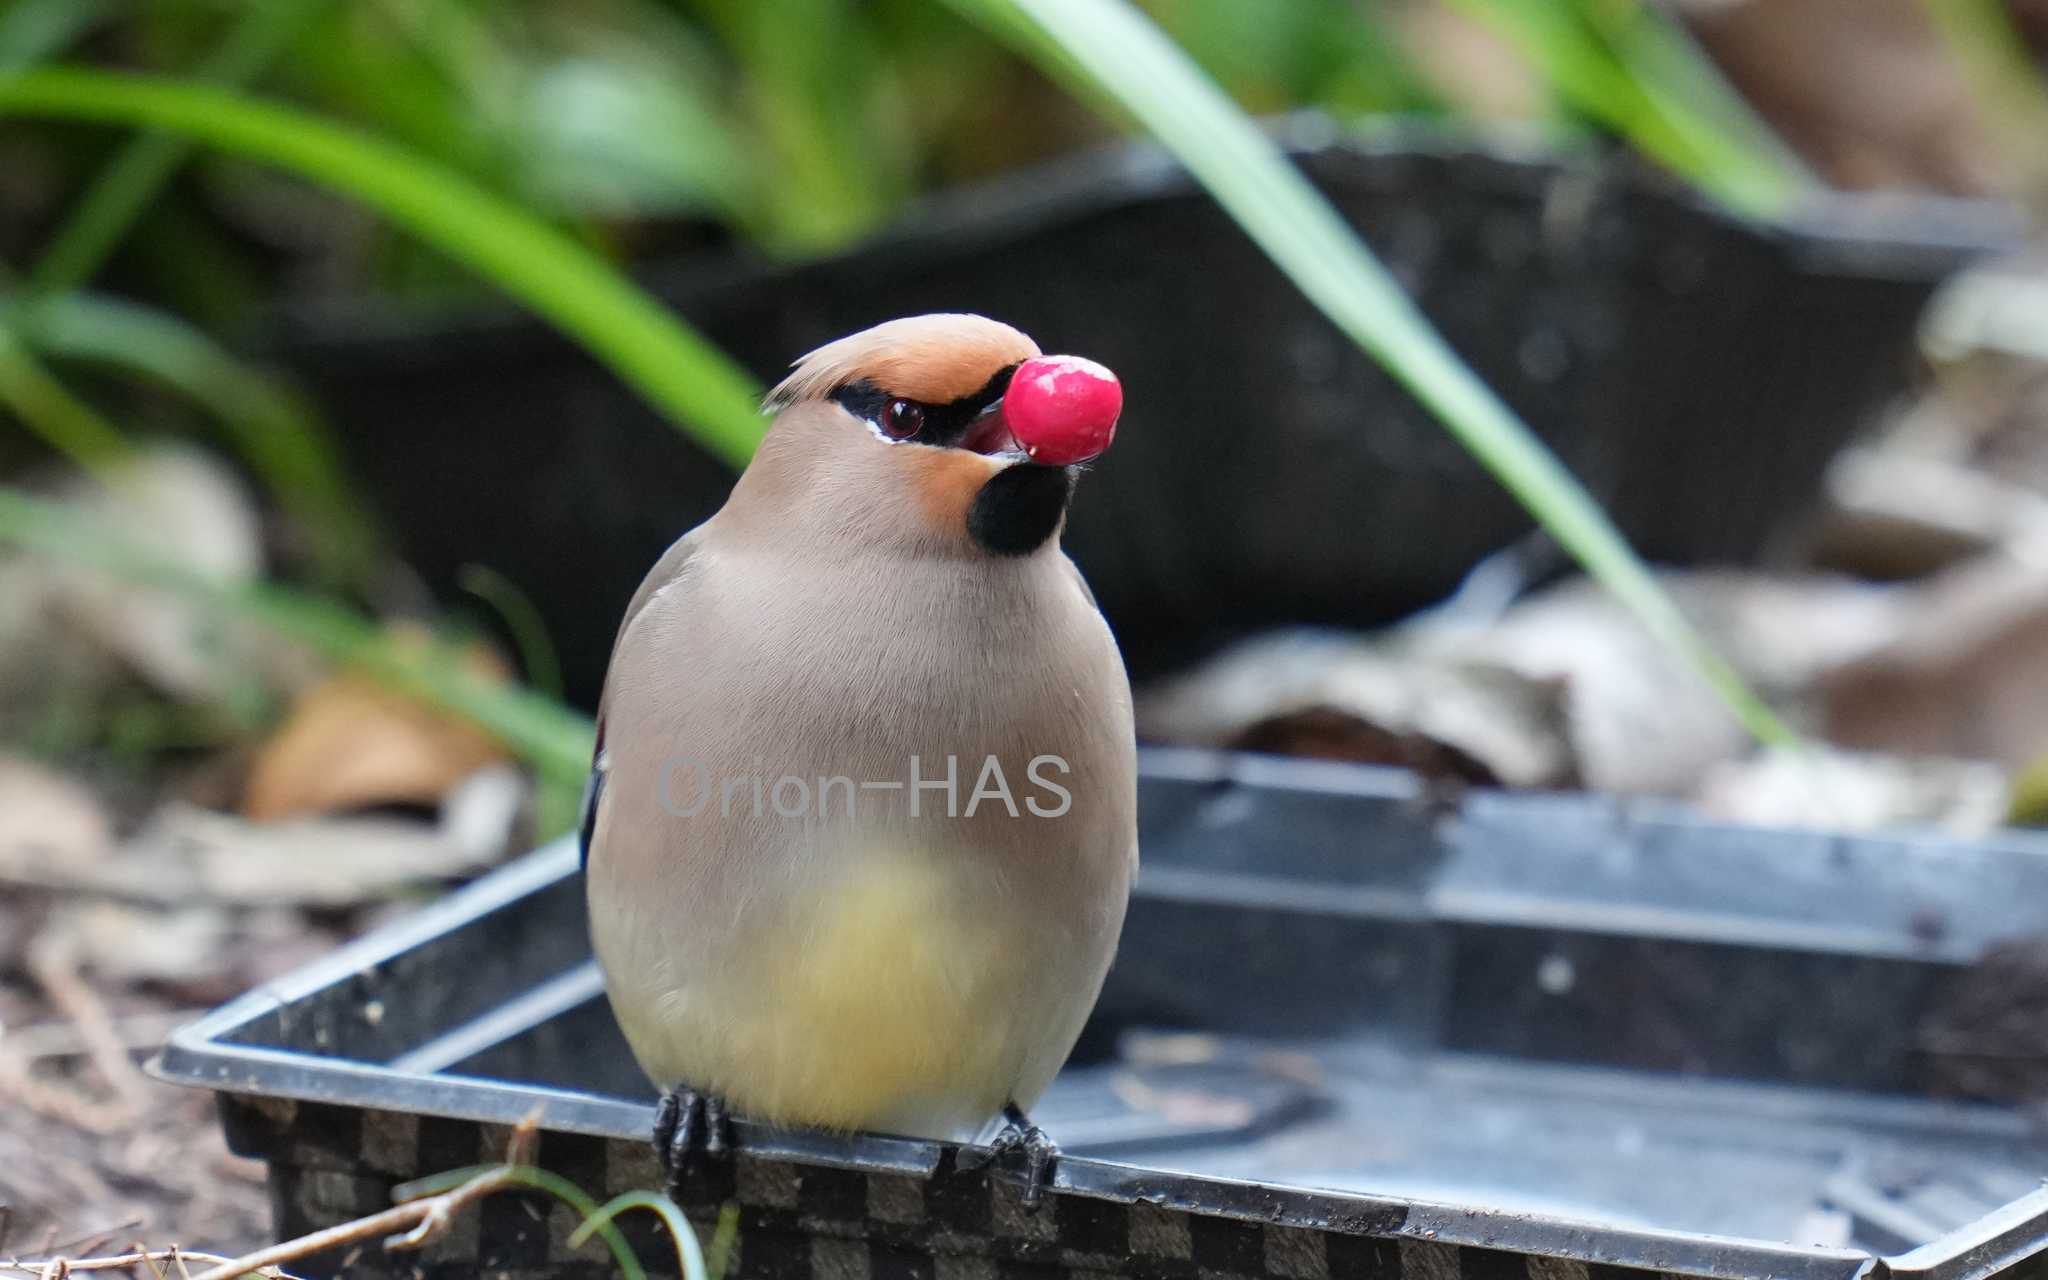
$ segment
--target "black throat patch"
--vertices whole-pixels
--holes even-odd
[[[981,487],[967,513],[967,529],[976,543],[993,554],[1008,556],[1027,555],[1046,543],[1056,532],[1072,494],[1075,481],[1074,468],[1018,463],[1001,470]]]

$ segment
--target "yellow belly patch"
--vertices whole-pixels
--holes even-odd
[[[742,968],[751,999],[722,1011],[727,1066],[716,1086],[742,1112],[774,1123],[852,1130],[904,1123],[905,1112],[947,1103],[984,1118],[1002,1107],[1016,1067],[1006,1031],[1000,975],[1015,968],[998,962],[1003,921],[972,919],[943,860],[921,857],[869,857],[822,901],[792,913],[786,933],[749,942],[760,947]]]

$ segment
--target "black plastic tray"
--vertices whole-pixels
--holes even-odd
[[[829,260],[790,266],[710,254],[650,274],[657,293],[766,381],[812,346],[893,316],[933,310],[981,310],[1119,371],[1129,405],[1117,446],[1091,467],[1066,536],[1137,677],[1169,670],[1235,636],[1286,623],[1373,626],[1445,597],[1475,563],[1531,528],[1523,511],[1406,393],[1327,322],[1178,167],[1142,145],[1079,158],[950,195],[878,241]],[[1917,316],[1935,284],[1973,253],[2012,244],[2010,212],[1935,200],[1829,200],[1798,227],[1763,227],[1728,216],[1623,163],[1409,130],[1366,141],[1309,121],[1285,132],[1296,160],[1388,264],[1462,355],[1574,469],[1648,558],[1675,564],[1747,563],[1812,496],[1827,459],[1909,375]],[[315,388],[408,561],[448,594],[479,554],[521,584],[551,621],[572,700],[594,706],[620,609],[663,548],[723,503],[732,473],[670,429],[570,344],[531,319],[496,313],[424,328],[376,305],[287,316],[267,337]]]
[[[1397,772],[1199,752],[1146,752],[1141,787],[1142,874],[1119,959],[1082,1049],[1038,1111],[1065,1151],[1043,1212],[1024,1213],[1008,1175],[962,1172],[950,1146],[741,1127],[739,1159],[693,1184],[689,1212],[707,1225],[727,1199],[742,1205],[739,1277],[1121,1275],[1445,1280],[1622,1280],[1611,1268],[1743,1279],[2048,1276],[2048,1143],[2020,1112],[1921,1094],[1913,1034],[1950,979],[1998,939],[2048,928],[2048,843],[2017,835],[1990,842],[1791,834],[1704,824],[1672,810],[1577,797],[1477,793],[1445,811]],[[612,1023],[588,949],[577,860],[567,843],[551,846],[176,1035],[156,1067],[167,1078],[221,1091],[232,1146],[269,1160],[279,1233],[296,1233],[383,1207],[395,1182],[498,1156],[509,1124],[540,1108],[540,1161],[600,1193],[653,1185],[650,1095]],[[348,1274],[570,1276],[600,1268],[566,1249],[568,1211],[513,1196],[421,1258],[363,1254]]]

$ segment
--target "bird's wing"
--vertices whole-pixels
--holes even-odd
[[[599,805],[602,796],[605,774],[603,750],[602,725],[601,721],[597,748],[582,796],[579,819],[578,842],[580,865],[587,869]]]
[[[677,540],[644,578],[628,605],[616,634],[613,652],[615,657],[626,634],[645,606],[662,590],[678,580],[699,542],[700,526]],[[606,748],[606,723],[611,693],[611,680],[609,674],[600,700],[593,760],[582,798],[578,828],[579,851],[582,864],[587,867],[608,768]]]
[[[1071,558],[1062,553],[1061,558],[1065,563],[1067,570],[1089,605],[1099,614],[1102,612],[1100,606],[1084,576]]]

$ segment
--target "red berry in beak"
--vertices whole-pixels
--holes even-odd
[[[1085,461],[1096,457],[1110,445],[1122,404],[1122,390],[1114,374],[1100,364],[1074,356],[1044,356],[1027,360],[1016,368],[1002,401],[1002,414],[1012,436],[1034,462],[1056,466]]]

